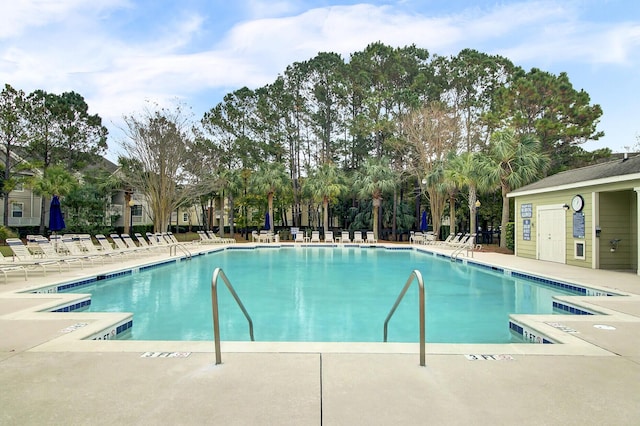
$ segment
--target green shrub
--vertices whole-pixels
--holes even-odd
[[[515,247],[515,223],[513,222],[509,222],[506,226],[505,236],[506,240],[506,247],[510,250],[514,251]]]
[[[7,238],[15,238],[19,235],[11,229],[3,226],[0,226],[0,241],[5,242]]]

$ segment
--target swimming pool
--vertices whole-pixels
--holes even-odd
[[[391,250],[379,248],[283,247],[284,248],[229,249],[164,266],[75,288],[72,293],[92,293],[91,312],[134,312],[134,325],[128,338],[139,340],[209,340],[213,339],[210,290],[212,271],[220,266],[229,278],[252,318],[257,341],[380,342],[385,318],[412,270],[419,269],[425,280],[427,342],[456,343],[504,343],[518,340],[509,331],[508,315],[513,313],[546,314],[553,312],[552,295],[575,293],[537,284],[526,279],[518,279],[484,269],[450,261],[414,250]],[[418,342],[417,286],[413,285],[389,323],[389,342]],[[225,287],[219,285],[221,340],[249,341],[247,322]]]

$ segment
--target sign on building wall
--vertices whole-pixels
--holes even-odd
[[[526,204],[522,204],[521,207],[521,217],[524,218],[531,218],[533,211],[531,202]]]
[[[585,238],[585,218],[584,213],[580,212],[574,212],[573,215],[573,238]]]
[[[527,241],[531,240],[531,220],[529,219],[524,219],[523,222],[523,240]]]

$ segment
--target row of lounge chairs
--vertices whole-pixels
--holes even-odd
[[[351,240],[349,231],[342,231],[340,237],[334,237],[333,231],[326,231],[324,234],[324,243],[333,243],[338,242],[343,243],[378,243],[372,231],[366,231],[366,238],[363,238],[362,231],[354,231],[354,238]],[[295,243],[301,243],[305,242],[318,243],[323,242],[320,236],[320,231],[312,231],[311,237],[305,237],[303,233],[297,233],[294,240]]]
[[[27,281],[29,270],[41,269],[44,275],[51,269],[57,269],[60,273],[63,267],[69,269],[73,266],[77,266],[83,269],[85,265],[113,261],[124,256],[136,256],[153,253],[160,250],[180,244],[172,233],[159,233],[155,234],[148,232],[146,240],[139,232],[135,234],[136,241],[127,234],[110,234],[109,239],[103,234],[95,234],[96,245],[89,234],[61,235],[55,235],[48,239],[43,236],[28,236],[26,245],[20,238],[8,238],[6,241],[13,254],[13,258],[2,258],[0,265],[0,270],[4,275],[6,284],[9,273],[22,273]]]
[[[476,244],[476,233],[471,234],[469,233],[463,234],[464,233],[450,234],[444,241],[437,241],[434,234],[431,232],[421,233],[423,232],[411,232],[410,237],[410,244],[422,244],[439,246],[445,248],[466,248],[470,250],[480,250],[482,245]]]
[[[469,250],[479,250],[483,247],[476,243],[476,233],[467,233],[465,234],[459,233],[455,235],[450,234],[448,238],[443,241],[438,243],[438,245],[450,248],[457,248],[455,249],[465,248]]]
[[[199,243],[204,244],[225,244],[234,243],[237,241],[233,238],[225,238],[217,236],[213,231],[197,231],[200,238]]]
[[[252,242],[258,242],[260,243],[265,242],[269,243],[275,241],[275,236],[273,232],[265,230],[261,230],[260,232],[256,231],[252,231]]]
[[[415,232],[411,231],[409,238],[410,244],[421,244],[425,245],[436,244],[437,240],[435,236],[432,231],[426,232]]]

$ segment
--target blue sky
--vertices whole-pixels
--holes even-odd
[[[85,96],[92,113],[99,113],[110,130],[110,158],[114,159],[121,136],[122,116],[140,112],[148,100],[166,105],[177,98],[193,108],[196,119],[219,102],[226,93],[245,86],[255,88],[271,82],[292,62],[308,60],[321,51],[337,52],[345,58],[376,40],[394,46],[416,45],[439,55],[455,55],[465,47],[505,56],[528,71],[532,66],[554,73],[566,71],[575,89],[584,89],[604,111],[599,127],[606,135],[598,141],[588,142],[582,146],[588,150],[606,147],[618,152],[637,145],[640,131],[640,3],[634,0],[502,1],[410,0],[385,1],[277,0],[180,0],[22,0],[3,4],[0,16],[0,82],[28,92],[39,88],[56,93],[73,90]]]

